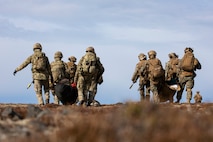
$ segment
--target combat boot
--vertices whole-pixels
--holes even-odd
[[[46,99],[45,102],[45,104],[49,104],[49,99]]]
[[[190,99],[187,99],[187,103],[191,104],[190,103]]]
[[[145,99],[148,103],[150,100],[150,95],[146,95]]]
[[[44,102],[41,94],[36,94],[38,101],[39,106],[40,105],[44,105]]]

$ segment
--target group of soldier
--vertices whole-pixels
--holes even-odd
[[[194,86],[194,79],[196,76],[196,72],[195,74],[196,69],[201,69],[201,65],[197,58],[195,58],[193,53],[193,49],[190,47],[186,47],[184,51],[184,55],[187,56],[185,55],[193,56],[193,61],[188,61],[189,66],[192,66],[192,70],[188,70],[183,67],[182,66],[184,58],[179,59],[177,54],[176,53],[172,53],[168,54],[169,58],[169,60],[166,64],[165,68],[163,67],[161,61],[155,56],[157,55],[156,51],[152,50],[148,52],[148,55],[149,59],[147,59],[147,56],[143,53],[139,54],[138,59],[139,57],[139,61],[136,65],[135,70],[133,74],[132,79],[133,85],[139,78],[139,89],[141,101],[146,100],[150,101],[150,91],[151,91],[153,95],[153,99],[151,100],[155,103],[157,103],[161,102],[159,94],[161,91],[164,85],[168,86],[170,90],[171,89],[176,91],[174,92],[177,93],[175,103],[180,103],[184,89],[185,87],[187,94],[187,103],[191,103],[190,102],[192,98],[192,90]],[[198,90],[195,96],[194,95],[195,103],[197,103],[201,102],[202,98],[203,97],[199,94]],[[161,70],[161,72],[159,71],[158,76],[154,73],[158,71],[157,70]],[[165,93],[167,92],[162,92]]]
[[[54,104],[61,104],[57,94],[56,89],[57,84],[62,83],[77,89],[77,95],[76,102],[79,105],[91,105],[95,103],[95,96],[97,92],[97,85],[103,83],[103,78],[104,68],[101,62],[99,57],[96,56],[95,49],[91,47],[86,48],[86,53],[79,61],[77,65],[76,62],[77,60],[75,56],[68,57],[69,62],[65,62],[62,60],[63,56],[62,52],[58,51],[54,53],[54,61],[50,63],[48,58],[42,50],[42,45],[39,43],[35,43],[33,46],[34,53],[30,56],[18,67],[17,67],[13,73],[15,75],[19,71],[26,67],[27,65],[32,64],[32,69],[31,67],[33,81],[34,85],[34,89],[38,100],[38,104],[42,105],[50,103],[50,92],[52,93],[54,100]],[[201,65],[197,58],[194,57],[193,50],[191,47],[186,47],[184,51],[184,56],[193,57],[188,59],[179,59],[177,53],[169,53],[169,60],[166,64],[165,69],[162,65],[161,61],[156,57],[157,55],[156,51],[152,50],[148,52],[149,60],[144,53],[138,54],[139,61],[136,66],[135,71],[133,74],[132,79],[133,85],[139,78],[139,88],[141,99],[141,101],[150,101],[150,92],[154,93],[153,94],[153,102],[157,103],[161,102],[160,98],[159,93],[165,85],[171,89],[177,91],[176,99],[177,99],[175,103],[179,103],[181,99],[184,88],[186,88],[187,94],[187,103],[190,103],[192,96],[192,90],[194,86],[194,79],[196,76],[195,69],[201,69]],[[194,96],[195,102],[201,102],[202,96],[198,93]],[[43,88],[45,98],[43,100],[42,92]],[[186,63],[190,64],[184,66]],[[188,69],[191,67],[193,69]],[[66,103],[62,103],[66,105]]]
[[[33,81],[34,85],[34,89],[38,100],[39,105],[50,104],[50,92],[52,93],[54,100],[54,104],[60,104],[56,90],[55,86],[60,83],[64,83],[72,87],[77,89],[77,95],[76,104],[83,105],[91,105],[97,102],[95,99],[95,96],[97,92],[97,85],[102,83],[103,79],[102,75],[104,72],[104,68],[101,62],[99,57],[96,56],[95,49],[91,47],[86,48],[86,52],[84,56],[80,60],[77,65],[76,62],[77,60],[75,56],[68,57],[69,62],[65,62],[62,60],[63,56],[62,52],[60,51],[55,52],[54,56],[54,60],[50,63],[48,58],[42,50],[42,45],[39,43],[35,43],[33,46],[34,53],[30,56],[18,67],[17,67],[13,73],[15,75],[19,71],[25,68],[27,65],[32,64],[32,69],[31,67]],[[94,71],[88,73],[83,70],[85,65],[84,61],[89,67],[91,71],[92,70]],[[95,61],[85,61],[87,55]],[[42,91],[44,91],[44,98],[43,100]]]

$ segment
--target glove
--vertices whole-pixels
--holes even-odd
[[[72,88],[76,88],[76,83],[72,83],[71,86]]]
[[[13,73],[14,77],[17,72],[16,69]]]

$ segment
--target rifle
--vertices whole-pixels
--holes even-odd
[[[27,89],[29,89],[34,82],[33,80],[32,82],[28,84]]]
[[[131,89],[134,84],[133,82],[132,85],[128,88]]]

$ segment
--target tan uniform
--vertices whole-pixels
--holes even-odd
[[[197,92],[194,97],[195,103],[201,103],[202,99],[202,97],[199,92]]]
[[[150,99],[150,82],[148,76],[147,63],[148,65],[147,60],[143,60],[139,61],[136,65],[135,70],[132,77],[132,82],[135,83],[139,77],[139,89],[138,89],[140,92],[140,100],[143,101],[145,99],[149,101]],[[145,96],[145,92],[146,90],[146,94]]]
[[[87,97],[90,95],[89,92],[89,91],[93,89],[90,88],[92,83],[95,83],[92,81],[95,81],[101,76],[104,71],[104,69],[101,71],[98,70],[97,66],[99,66],[101,64],[100,61],[96,60],[96,63],[92,63],[92,67],[95,68],[96,71],[93,73],[88,73],[84,72],[83,67],[84,59],[86,55],[80,59],[80,60],[77,66],[77,68],[76,73],[74,78],[74,82],[77,83],[78,95],[78,101],[81,103],[90,103],[90,102],[94,97],[94,93],[92,97]],[[90,52],[88,53],[85,54],[94,54],[96,57],[95,53]]]
[[[92,78],[92,81],[89,88],[89,104],[90,104],[95,101],[95,97],[97,93],[97,89],[98,85],[99,83],[99,85],[103,83],[103,77],[102,75],[104,71],[104,68],[101,62],[100,63],[100,59],[101,58],[97,57],[97,62],[96,64],[97,68],[96,72]]]
[[[64,62],[59,58],[55,58],[55,61],[51,62],[51,70],[53,78],[53,82],[56,83],[57,83],[61,80],[65,78],[68,78],[67,68],[68,68],[66,63]],[[55,104],[59,104],[59,101],[55,93],[54,87],[52,87],[51,90],[52,94],[54,97],[54,102]]]
[[[184,92],[184,88],[186,88],[187,94],[187,103],[191,103],[190,102],[192,98],[192,90],[194,86],[194,79],[196,76],[195,70],[197,69],[201,69],[201,65],[198,60],[197,58],[196,61],[197,61],[196,63],[192,63],[194,67],[194,70],[190,71],[186,71],[180,68],[179,77],[179,79],[180,89],[181,87],[180,91],[177,92],[177,99],[176,103],[179,103],[180,99],[181,101],[183,90]],[[186,51],[189,52],[191,51]],[[199,64],[199,68],[198,66]]]
[[[178,79],[177,76],[178,78],[179,69],[178,65],[179,63],[179,59],[177,58],[170,58],[170,60],[166,63],[165,72],[165,80],[168,81],[172,81],[174,79],[177,83]]]
[[[34,89],[36,93],[38,100],[38,104],[44,104],[44,102],[42,96],[42,85],[44,90],[45,96],[45,102],[48,103],[49,103],[49,97],[50,99],[49,90],[49,77],[53,77],[52,76],[51,70],[49,62],[48,57],[46,57],[44,53],[36,50],[33,55],[30,56],[18,67],[16,69],[17,72],[21,70],[27,66],[28,64],[32,64],[32,69],[31,67],[33,82],[34,80]],[[37,57],[37,55],[40,56],[45,56],[46,60],[46,65],[45,70],[38,70],[35,68],[33,68],[37,65],[35,65],[35,61]]]
[[[77,69],[77,64],[76,66],[75,62],[71,61],[69,62],[67,62],[68,70],[70,83],[72,84],[74,81],[75,74]]]
[[[159,90],[159,89],[163,83],[165,79],[164,74],[160,77],[156,78],[153,77],[153,70],[152,66],[155,65],[160,65],[163,69],[161,62],[158,58],[154,58],[152,59],[148,59],[149,71],[150,87],[151,92],[152,90],[153,95],[153,99],[155,103],[159,103],[160,101],[159,94],[158,96]]]

